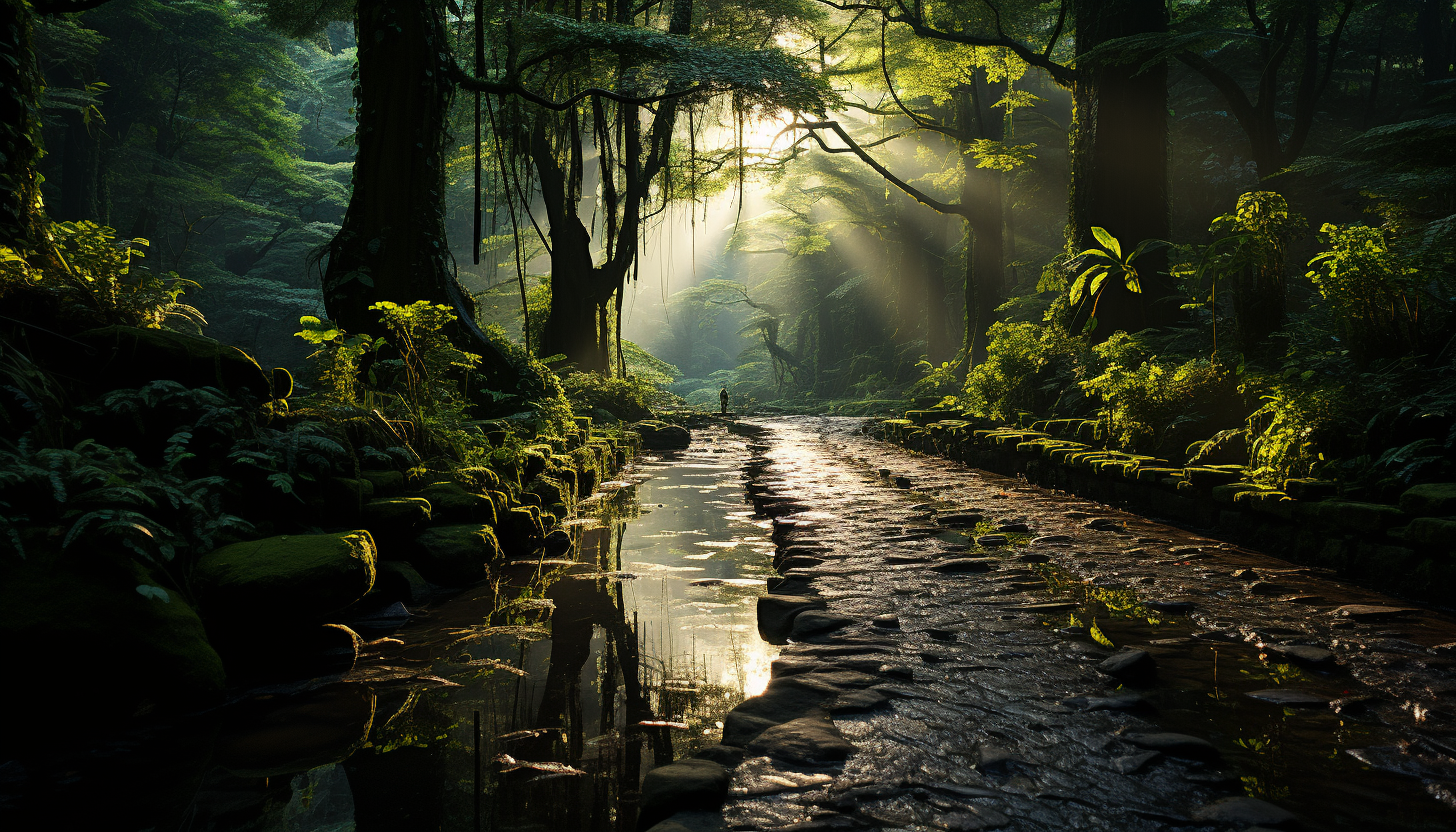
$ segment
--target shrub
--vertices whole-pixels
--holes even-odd
[[[1050,414],[1075,409],[1080,402],[1080,389],[1075,383],[1080,365],[1086,353],[1086,341],[1057,324],[1013,323],[997,322],[990,328],[987,360],[969,371],[962,395],[962,406],[976,415],[1010,420],[1019,410]]]
[[[1226,373],[1209,359],[1197,358],[1178,364],[1161,361],[1155,355],[1146,355],[1137,338],[1119,331],[1094,349],[1096,356],[1105,363],[1101,374],[1080,383],[1081,388],[1100,399],[1109,438],[1122,447],[1154,452],[1167,447],[1178,426],[1197,424],[1237,399]],[[1187,443],[1174,442],[1179,449]]]

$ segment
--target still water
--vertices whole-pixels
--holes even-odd
[[[498,566],[488,584],[422,611],[401,630],[361,631],[371,642],[357,669],[347,677],[261,692],[208,714],[161,722],[92,747],[57,748],[53,757],[5,764],[0,771],[0,817],[22,820],[7,829],[252,830],[259,832],[340,832],[378,830],[627,830],[635,828],[637,789],[647,771],[715,742],[725,712],[765,687],[776,648],[758,638],[754,605],[772,568],[768,524],[746,502],[742,473],[753,452],[747,440],[720,430],[697,431],[690,451],[644,458],[586,503],[568,524],[578,545],[564,558],[525,557]]]

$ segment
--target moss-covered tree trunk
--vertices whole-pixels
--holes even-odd
[[[1122,54],[1080,64],[1073,90],[1074,108],[1071,142],[1071,187],[1068,240],[1076,252],[1097,246],[1090,229],[1102,226],[1121,242],[1124,252],[1147,238],[1166,239],[1169,234],[1166,64],[1160,62],[1146,68],[1138,55]],[[1180,312],[1172,281],[1165,275],[1166,259],[1154,253],[1138,261],[1142,292],[1135,295],[1119,281],[1109,281],[1097,305],[1095,337],[1102,339],[1118,330],[1133,331],[1175,323]],[[1084,54],[1117,38],[1167,30],[1166,8],[1161,0],[1078,0],[1074,8],[1078,54]],[[1083,304],[1075,321],[1086,322],[1092,304]]]
[[[1002,173],[998,170],[976,166],[974,156],[963,156],[965,167],[960,202],[966,235],[965,315],[966,319],[965,345],[970,359],[966,366],[974,366],[987,360],[988,329],[999,317],[997,310],[1006,299]],[[974,85],[964,85],[957,89],[955,97],[962,144],[967,147],[977,138],[1000,142],[1005,139],[1004,120],[991,106],[1005,94],[1005,84],[983,83],[984,72],[978,72]]]
[[[0,0],[0,245],[25,250],[40,240],[43,234],[40,189],[35,164],[40,154],[40,118],[38,100],[42,87],[32,39],[32,12],[24,0]]]
[[[508,363],[483,334],[474,320],[474,301],[457,282],[449,256],[444,220],[446,125],[453,87],[447,67],[448,45],[436,4],[419,0],[358,0],[356,18],[358,38],[357,147],[351,198],[340,230],[329,246],[329,258],[322,284],[328,317],[349,332],[386,335],[378,314],[367,307],[384,300],[405,305],[421,299],[454,307],[460,324],[450,335],[457,346],[485,357],[484,370],[498,377],[508,373]]]

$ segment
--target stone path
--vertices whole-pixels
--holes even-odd
[[[763,421],[747,486],[760,512],[773,518],[780,574],[760,604],[760,628],[770,640],[789,640],[765,695],[746,702],[726,718],[719,763],[734,771],[722,814],[674,814],[661,829],[755,829],[1120,830],[1291,828],[1450,829],[1456,822],[1456,665],[1441,644],[1456,641],[1456,624],[1448,617],[1358,590],[1297,566],[1146,520],[870,440],[849,419]]]

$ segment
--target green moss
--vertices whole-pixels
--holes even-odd
[[[212,622],[241,624],[265,611],[270,617],[292,620],[314,620],[348,606],[366,594],[375,580],[376,547],[369,531],[358,530],[333,534],[279,536],[221,547],[199,559],[191,578],[204,614]]]
[[[494,524],[497,515],[494,504],[488,496],[468,491],[455,482],[437,482],[426,487],[419,493],[430,503],[433,521],[444,523],[460,523],[469,522]]]
[[[1427,546],[1447,551],[1456,551],[1456,519],[1431,517],[1417,517],[1406,526],[1402,533],[1403,539],[1412,544]]]
[[[391,497],[399,494],[404,490],[405,482],[404,474],[399,471],[366,471],[361,472],[360,478],[366,480],[371,483],[374,495],[381,497]]]
[[[407,554],[409,562],[426,578],[441,584],[458,585],[473,583],[485,579],[487,564],[500,558],[503,551],[492,527],[478,524],[457,524],[431,528],[417,537]]]
[[[1401,510],[1413,516],[1422,517],[1432,517],[1456,515],[1456,483],[1429,483],[1412,487],[1403,493],[1399,500]]]
[[[427,499],[419,497],[399,497],[372,500],[365,505],[364,516],[366,524],[375,532],[387,531],[394,532],[415,530],[429,523],[432,517],[432,505]]]

